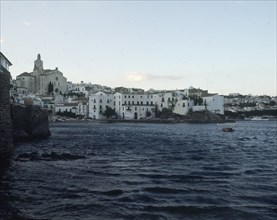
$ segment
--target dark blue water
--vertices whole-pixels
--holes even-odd
[[[277,219],[277,122],[270,121],[266,122],[236,122],[235,132],[228,133],[222,132],[220,126],[213,124],[112,124],[90,123],[59,123],[51,125],[52,138],[44,140],[17,144],[10,166],[2,177],[0,187],[0,218],[45,219],[198,219]]]

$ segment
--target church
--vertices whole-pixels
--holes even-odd
[[[17,90],[19,94],[25,94],[27,95],[31,93],[34,94],[42,95],[57,94],[64,94],[67,90],[67,80],[63,75],[63,73],[58,70],[58,68],[53,69],[55,70],[48,69],[44,69],[40,54],[38,54],[37,58],[34,62],[34,67],[33,72],[27,73],[29,72],[25,72],[21,74],[16,77]]]

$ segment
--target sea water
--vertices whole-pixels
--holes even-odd
[[[20,143],[16,144],[10,166],[5,170],[0,180],[0,219],[81,219],[230,219],[277,219],[277,122],[271,121],[251,122],[237,122],[234,127],[236,132],[222,132],[222,126],[214,124],[150,124],[75,122],[53,123],[50,128],[52,136],[47,139]]]

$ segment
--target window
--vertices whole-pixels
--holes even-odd
[[[58,77],[54,78],[57,80],[55,81],[58,81]]]
[[[141,105],[143,105],[143,101],[141,101]]]
[[[128,101],[128,105],[130,105],[130,101]]]
[[[153,101],[151,101],[151,105],[153,105]]]
[[[161,104],[161,107],[163,107],[163,104]]]
[[[102,109],[102,105],[100,105],[99,108]]]
[[[109,103],[109,99],[107,99],[107,103]]]
[[[149,105],[149,102],[147,101],[146,105]]]
[[[183,107],[185,107],[185,103],[183,103]]]
[[[102,103],[102,99],[100,99],[100,103]]]
[[[132,105],[134,105],[134,101],[132,101]]]
[[[137,101],[137,105],[139,105],[139,101]]]
[[[134,95],[131,97],[134,98]]]
[[[94,103],[96,103],[96,99],[94,99]]]
[[[137,107],[135,107],[135,111],[137,111]]]
[[[130,98],[130,95],[127,97]]]

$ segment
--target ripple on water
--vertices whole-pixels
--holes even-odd
[[[223,133],[219,127],[214,125],[164,124],[111,124],[89,123],[63,123],[51,124],[52,137],[44,140],[17,144],[11,165],[0,181],[0,218],[45,219],[178,219],[277,219],[276,208],[277,201],[276,170],[276,137],[277,129],[276,124],[269,122],[252,123],[239,121],[236,125],[236,131],[230,134]]]

